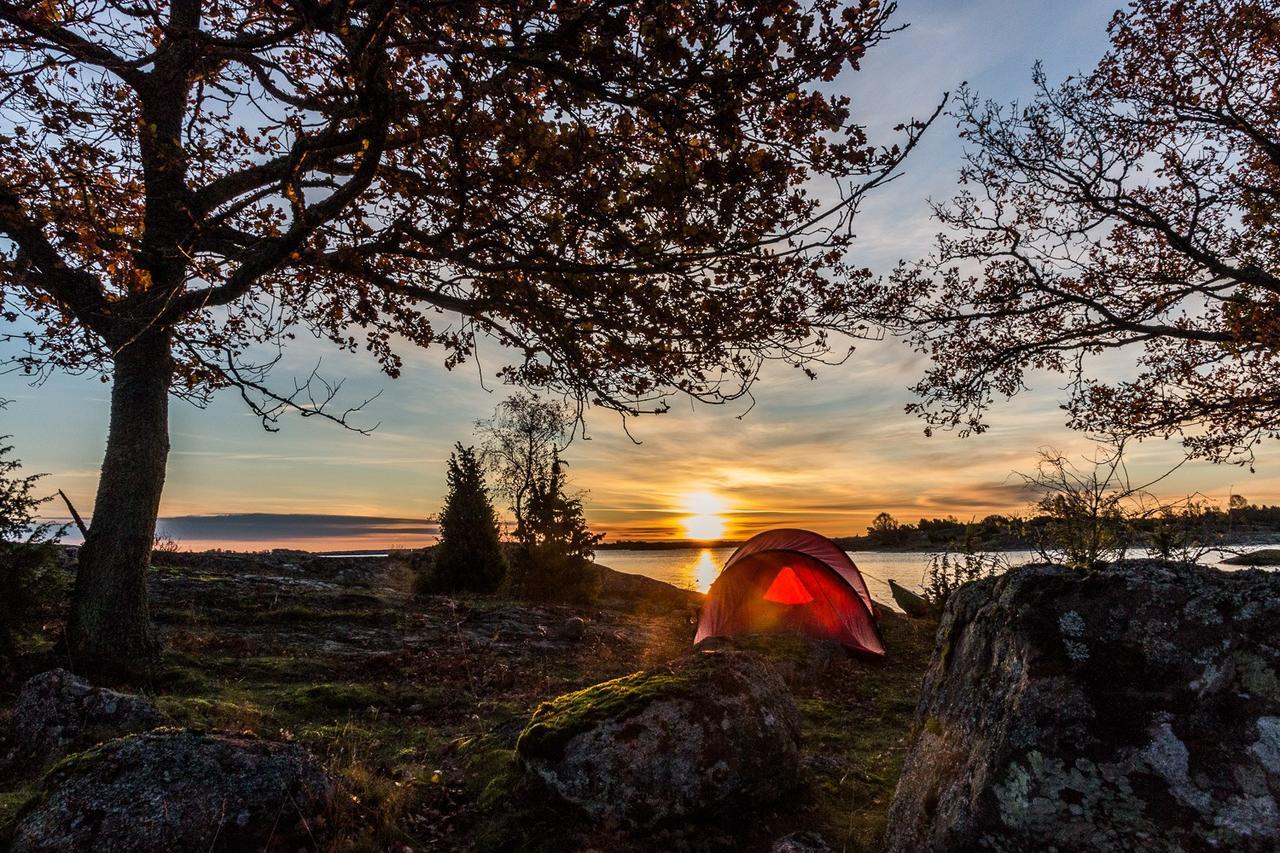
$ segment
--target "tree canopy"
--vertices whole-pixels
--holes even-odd
[[[269,429],[287,410],[348,421],[334,400],[338,387],[312,376],[283,385],[268,376],[294,334],[310,334],[347,350],[366,349],[389,377],[399,374],[405,347],[437,348],[450,368],[472,358],[485,338],[504,348],[498,376],[629,414],[665,410],[671,392],[719,403],[746,394],[766,358],[784,359],[804,368],[832,352],[831,334],[864,332],[853,282],[870,276],[845,258],[858,201],[892,177],[926,123],[907,122],[896,144],[874,145],[829,83],[888,35],[893,5],[872,0],[741,3],[724,0],[521,0],[507,3],[368,0],[0,0],[0,236],[0,290],[16,363],[37,377],[50,370],[98,372],[113,383],[111,425],[68,631],[79,662],[150,658],[156,647],[146,608],[146,576],[169,451],[166,402],[173,393],[203,404],[218,389],[235,387]]]
[[[404,0],[142,0],[50,0],[39,3],[0,2],[0,231],[14,244],[0,271],[10,321],[22,313],[37,322],[18,358],[29,369],[110,370],[113,355],[143,329],[172,331],[177,391],[201,401],[216,387],[237,386],[270,423],[286,407],[318,408],[330,398],[269,389],[264,379],[274,347],[302,328],[348,350],[367,349],[390,376],[400,372],[402,346],[440,346],[451,367],[470,357],[481,336],[509,345],[515,358],[499,372],[511,381],[556,388],[626,412],[661,406],[661,395],[676,388],[712,401],[742,393],[765,353],[803,361],[825,352],[824,333],[859,330],[843,279],[863,274],[842,259],[857,198],[890,175],[906,148],[873,146],[851,116],[849,101],[821,87],[885,37],[892,3],[609,2],[423,3]],[[813,194],[814,177],[830,183]]]
[[[1192,456],[1248,463],[1258,442],[1280,435],[1280,385],[1275,361],[1280,335],[1280,86],[1280,13],[1273,3],[1250,0],[1138,0],[1110,22],[1110,49],[1092,72],[1055,86],[1036,68],[1036,96],[1026,105],[1003,106],[962,90],[955,113],[969,148],[961,195],[935,209],[948,231],[939,237],[937,251],[923,262],[902,265],[887,285],[874,284],[868,295],[874,311],[934,361],[916,389],[922,400],[910,407],[933,425],[981,432],[994,399],[1023,391],[1030,371],[1047,370],[1067,375],[1069,424],[1103,436],[1179,436]],[[1114,379],[1116,361],[1099,358],[1115,351],[1132,352],[1137,369]]]

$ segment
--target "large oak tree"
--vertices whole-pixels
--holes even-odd
[[[671,391],[717,402],[744,394],[766,357],[806,364],[829,351],[828,332],[859,332],[854,293],[844,285],[868,274],[845,263],[853,212],[865,192],[889,179],[922,127],[909,123],[899,145],[874,147],[828,83],[886,36],[891,5],[869,0],[646,0],[514,0],[503,2],[388,0],[0,0],[0,231],[8,240],[0,276],[18,359],[29,371],[98,371],[112,382],[110,430],[91,526],[81,554],[70,639],[77,661],[135,659],[156,649],[146,607],[146,570],[165,473],[168,399],[176,394],[201,402],[220,388],[236,388],[268,424],[289,408],[341,418],[307,382],[277,391],[266,375],[278,347],[300,328],[350,350],[366,348],[391,377],[399,371],[398,347],[439,347],[450,367],[468,358],[485,336],[510,347],[504,380],[553,390],[626,413],[663,409]]]
[[[1023,390],[1029,370],[1065,373],[1071,393],[1065,403],[1072,426],[1104,435],[1180,437],[1191,455],[1247,463],[1259,441],[1280,435],[1280,11],[1275,3],[1250,0],[1139,0],[1111,20],[1109,50],[1093,72],[1054,87],[1037,68],[1035,97],[1025,105],[1002,106],[963,91],[956,114],[970,147],[962,194],[936,211],[948,227],[931,259],[902,266],[886,285],[873,284],[868,300],[882,320],[898,326],[933,363],[917,389],[923,398],[912,407],[935,425],[980,432],[992,401]],[[1115,376],[1118,365],[1138,365]]]

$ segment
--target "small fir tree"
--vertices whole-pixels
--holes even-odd
[[[462,591],[491,592],[499,586],[505,577],[507,566],[499,535],[497,519],[484,479],[482,467],[474,448],[458,443],[448,462],[447,477],[449,492],[439,518],[441,541],[430,568],[423,576],[418,590],[425,592],[447,592]]]
[[[546,476],[534,480],[526,506],[526,519],[517,532],[520,546],[512,575],[512,591],[526,598],[584,603],[595,599],[600,579],[591,564],[595,546],[603,539],[603,534],[593,534],[588,527],[580,498],[569,496],[566,492],[565,464],[556,454]]]

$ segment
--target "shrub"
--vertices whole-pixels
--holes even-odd
[[[1196,563],[1209,553],[1224,546],[1226,533],[1223,514],[1215,507],[1201,498],[1193,496],[1171,504],[1160,504],[1151,508],[1145,525],[1143,541],[1153,556],[1168,562]]]
[[[1008,561],[1003,555],[978,553],[970,550],[958,552],[944,552],[932,555],[929,562],[923,587],[923,597],[939,608],[944,606],[949,596],[957,589],[967,583],[1000,574],[1008,570]]]
[[[69,585],[68,574],[60,565],[56,540],[62,529],[38,521],[36,511],[48,498],[35,497],[36,484],[45,474],[21,475],[21,461],[11,457],[12,445],[0,445],[0,658],[10,660],[15,652],[15,635],[29,631],[60,612],[65,602]]]

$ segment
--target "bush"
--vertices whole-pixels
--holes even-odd
[[[1179,502],[1158,505],[1150,512],[1143,539],[1151,554],[1167,562],[1196,563],[1213,551],[1225,546],[1226,532],[1222,513],[1206,501],[1193,496]]]
[[[1009,568],[1007,559],[1001,554],[982,554],[967,550],[957,553],[947,552],[931,555],[921,595],[938,608],[944,606],[949,596],[963,584],[1004,573]]]
[[[599,572],[589,559],[568,553],[554,544],[541,543],[530,545],[519,545],[515,550],[506,587],[509,593],[518,597],[536,601],[551,601],[578,604],[594,603],[599,594],[601,581]]]
[[[11,457],[12,446],[0,444],[0,669],[16,652],[15,636],[39,627],[49,617],[60,614],[69,588],[68,574],[60,565],[56,540],[62,531],[49,524],[37,522],[36,511],[48,498],[35,497],[35,486],[44,474],[22,476],[20,461]]]
[[[34,632],[49,620],[62,618],[71,584],[71,572],[61,565],[58,545],[48,541],[31,543],[0,542],[0,653],[7,657],[14,653],[14,636]]]

